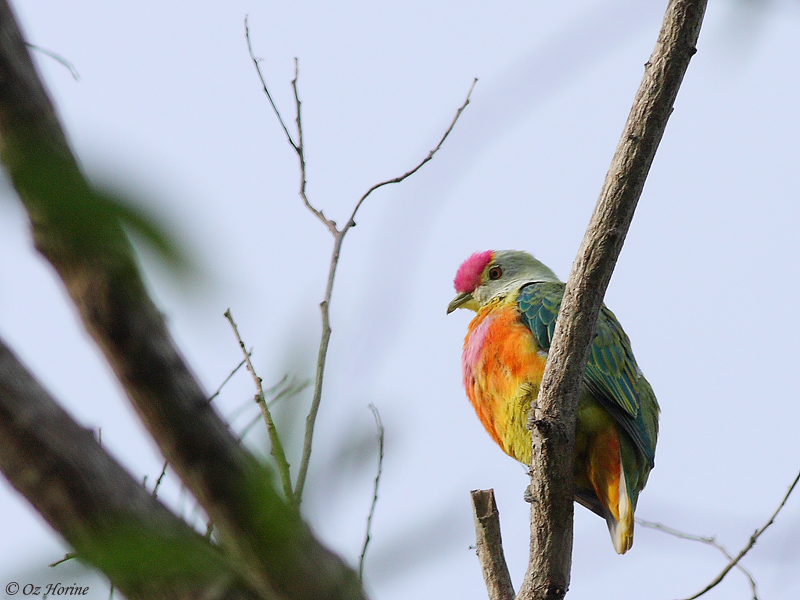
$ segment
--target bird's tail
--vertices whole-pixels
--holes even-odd
[[[589,459],[588,474],[598,500],[602,507],[601,512],[607,523],[614,547],[618,554],[623,554],[631,548],[633,541],[635,500],[631,498],[631,490],[627,479],[620,440],[616,430],[611,429],[604,432],[596,437],[594,446]]]
[[[630,498],[625,473],[624,468],[620,468],[618,499],[616,507],[610,506],[604,511],[609,531],[615,550],[618,554],[624,554],[633,546],[634,522],[634,508]],[[613,508],[616,508],[616,515],[612,514]]]

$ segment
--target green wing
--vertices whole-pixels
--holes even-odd
[[[612,416],[630,436],[652,469],[654,463],[656,424],[658,406],[651,388],[639,370],[631,350],[630,341],[612,312],[603,305],[598,320],[597,333],[592,347],[584,381],[589,392]],[[544,282],[527,284],[520,291],[517,301],[523,320],[543,350],[549,350],[565,286],[563,283]]]

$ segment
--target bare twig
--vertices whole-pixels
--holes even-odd
[[[260,80],[262,84],[263,90],[277,118],[285,133],[288,143],[298,152],[298,147],[295,143],[285,124],[275,103],[270,93],[260,68],[260,59],[256,58],[253,51],[249,31],[249,22],[248,24],[249,15],[245,15],[245,33],[250,57],[255,67]]]
[[[228,320],[234,332],[240,347],[244,355],[247,367],[251,374],[257,389],[256,401],[261,409],[268,431],[271,443],[271,454],[275,457],[280,475],[286,501],[292,504],[293,498],[290,470],[279,435],[266,402],[261,380],[251,363],[249,355],[239,333],[238,328],[232,316],[230,309],[226,309],[224,315]]]
[[[153,499],[157,498],[158,490],[161,484],[166,472],[167,468],[169,464],[168,461],[165,461],[161,472],[155,484],[151,495]]]
[[[401,176],[382,182],[372,187],[359,199],[347,223],[339,231],[334,222],[325,218],[319,210],[309,208],[319,217],[325,220],[332,232],[334,240],[326,288],[325,296],[320,305],[322,320],[322,331],[317,362],[314,393],[310,410],[307,417],[302,458],[295,489],[295,503],[300,504],[310,458],[315,422],[320,403],[327,353],[331,332],[329,310],[336,270],[338,265],[342,243],[349,229],[354,226],[356,213],[366,198],[375,190],[382,186],[402,181],[416,172],[433,157],[448,136],[463,111],[469,103],[471,94],[477,79],[472,84],[464,103],[459,107],[453,120],[437,144],[421,162]],[[304,171],[301,179],[305,180]]]
[[[699,542],[713,547],[720,551],[730,562],[733,558],[724,546],[718,543],[715,536],[700,536],[683,532],[668,526],[658,523],[636,518],[636,523],[644,527],[654,529],[675,537],[682,539]],[[749,582],[753,596],[753,600],[758,600],[757,585],[750,572],[739,563],[736,566],[747,578]]]
[[[62,56],[54,52],[33,44],[26,42],[26,46],[31,49],[46,55],[56,60],[68,69],[75,80],[79,82],[80,77],[74,65]]]
[[[476,550],[482,569],[487,589],[489,600],[514,600],[515,595],[511,579],[503,553],[499,513],[495,501],[493,489],[487,490],[473,490],[471,494],[476,533]]]
[[[325,365],[331,332],[329,310],[335,276],[343,240],[349,229],[355,225],[355,217],[363,202],[378,188],[391,184],[401,182],[412,175],[433,158],[451,132],[464,109],[469,104],[470,96],[477,80],[473,81],[466,99],[436,146],[412,169],[397,177],[379,183],[373,186],[357,201],[348,221],[340,230],[335,221],[326,217],[322,211],[314,206],[307,196],[306,190],[307,178],[303,139],[302,116],[301,111],[302,103],[299,97],[298,85],[299,67],[295,57],[295,76],[292,82],[296,111],[295,120],[297,131],[297,142],[291,135],[270,93],[261,69],[259,60],[254,54],[250,37],[248,21],[246,16],[245,21],[245,32],[250,56],[269,102],[284,131],[287,140],[299,159],[300,179],[299,194],[306,208],[319,220],[324,224],[334,238],[334,242],[324,298],[320,305],[322,324],[322,330],[316,368],[314,392],[310,409],[307,417],[302,456],[294,491],[294,502],[298,507],[301,503],[310,459],[315,424],[320,404]]]
[[[246,362],[246,359],[242,359],[242,360],[232,371],[220,385],[217,389],[208,399],[209,403],[213,401],[221,392],[224,387],[230,380]],[[247,354],[248,356],[252,356],[252,348]]]
[[[384,435],[385,431],[380,416],[378,409],[371,403],[369,407],[373,413],[378,431],[378,440],[379,452],[377,473],[374,482],[373,497],[368,517],[365,537],[359,561],[359,579],[363,579],[363,574],[365,558],[367,550],[371,537],[371,526],[378,498],[378,492],[380,480],[382,473],[382,466],[384,455]]]
[[[79,555],[75,552],[72,552],[65,554],[65,556],[61,559],[51,564],[48,566],[52,568],[77,557]]]
[[[337,233],[336,224],[324,216],[323,212],[312,205],[306,195],[306,165],[304,151],[301,112],[301,102],[299,98],[297,83],[299,71],[298,61],[295,57],[295,76],[292,82],[296,112],[296,124],[298,135],[298,142],[294,141],[271,95],[260,67],[260,59],[256,58],[253,52],[249,31],[248,19],[246,15],[245,20],[245,32],[250,56],[259,77],[264,92],[267,97],[280,124],[283,129],[288,142],[298,156],[300,171],[300,195],[307,209],[313,213],[326,227],[334,237]]]
[[[270,408],[282,399],[294,396],[310,385],[310,380],[306,380],[299,383],[295,382],[291,382],[288,386],[277,394],[267,402],[267,406]],[[239,441],[242,441],[249,431],[262,419],[262,415],[257,415],[243,428],[239,434]],[[288,375],[283,378],[282,382],[286,380]],[[270,389],[275,389],[275,387]]]
[[[775,519],[786,503],[788,499],[800,480],[800,472],[799,472],[777,508],[766,523],[751,536],[747,544],[728,564],[715,579],[699,592],[685,599],[686,600],[694,600],[703,595],[712,589],[722,581],[730,570],[738,565],[739,561],[746,555],[755,544],[759,537],[763,534],[766,529],[772,525]]]
[[[355,225],[355,216],[362,204],[371,193],[383,186],[401,182],[415,173],[423,166],[430,161],[441,147],[453,129],[461,114],[469,104],[472,91],[479,80],[475,78],[472,83],[464,102],[457,111],[451,123],[438,143],[429,153],[424,159],[413,168],[402,175],[379,183],[374,185],[365,192],[359,200],[353,210],[350,218],[341,231],[342,235],[350,228]]]

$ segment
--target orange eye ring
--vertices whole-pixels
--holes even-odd
[[[494,266],[489,269],[488,274],[489,279],[494,280],[495,280],[499,279],[502,275],[502,269],[498,266]]]

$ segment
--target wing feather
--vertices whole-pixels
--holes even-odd
[[[658,410],[652,391],[639,370],[632,352],[629,339],[613,313],[603,305],[598,319],[597,332],[592,348],[584,380],[587,389],[629,435],[652,468],[654,461],[654,445],[656,432],[645,421],[642,408],[642,400],[646,401],[652,410]],[[517,301],[518,308],[526,325],[531,331],[542,350],[549,351],[565,286],[561,283],[551,282],[540,282],[525,285],[520,291]]]

